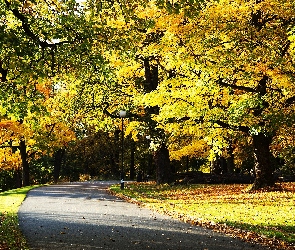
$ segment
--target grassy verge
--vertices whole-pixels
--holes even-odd
[[[167,185],[158,186],[153,183],[136,183],[127,185],[125,189],[121,191],[119,186],[111,186],[111,192],[135,202],[140,203],[150,208],[183,220],[190,223],[207,227],[230,234],[248,241],[274,246],[278,249],[294,249],[295,237],[295,219],[294,214],[295,206],[295,183],[283,183],[277,190],[262,190],[255,192],[245,192],[247,185],[205,185],[175,186],[171,187]]]
[[[35,188],[32,186],[11,190],[6,192],[0,193],[0,250],[4,250],[9,249],[11,250],[28,249],[26,246],[26,242],[18,226],[17,212],[22,202],[25,198],[27,193],[30,189]]]

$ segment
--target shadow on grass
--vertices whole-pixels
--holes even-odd
[[[17,195],[23,194],[23,195],[27,194],[28,191],[34,187],[30,186],[27,186],[29,187],[24,187],[16,189],[8,190],[9,191],[0,192],[0,196],[4,196]]]

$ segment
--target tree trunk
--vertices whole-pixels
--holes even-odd
[[[120,130],[116,130],[114,134],[114,137],[112,145],[113,145],[113,150],[110,157],[111,170],[111,174],[115,176],[118,176],[120,171],[119,169],[120,155],[120,150],[119,145],[120,141],[119,136],[121,132]]]
[[[155,171],[153,163],[153,155],[149,153],[147,157],[148,166],[147,169],[148,169],[147,172],[149,176],[154,176],[155,172]]]
[[[172,176],[170,166],[169,151],[166,146],[167,145],[162,144],[159,148],[155,153],[154,155],[154,159],[156,166],[157,171],[156,172],[156,180],[158,185],[171,182],[172,180]]]
[[[23,186],[29,186],[30,184],[29,163],[28,165],[27,157],[26,144],[26,143],[24,139],[23,138],[20,142],[20,146],[19,146],[21,157],[22,162],[23,176]]]
[[[54,182],[57,183],[59,178],[61,168],[63,157],[65,153],[65,149],[59,149],[55,152],[54,157],[54,171],[53,175],[54,179]]]
[[[131,144],[131,153],[130,158],[131,156],[130,167],[130,179],[133,180],[134,180],[135,176],[135,154],[136,146],[135,148],[135,143],[132,139]]]
[[[214,174],[218,175],[222,174],[223,170],[222,172],[223,169],[222,166],[223,168],[221,157],[217,155],[216,154],[216,158],[211,161],[211,173]]]
[[[188,174],[189,170],[189,156],[186,156],[186,171]]]
[[[235,165],[234,162],[234,158],[233,149],[231,145],[230,145],[228,149],[228,153],[230,156],[230,157],[226,159],[227,165],[227,171],[230,175],[231,174],[234,172]]]
[[[254,169],[255,171],[255,179],[253,184],[252,189],[255,190],[269,186],[273,186],[275,183],[273,172],[273,168],[272,168],[270,159],[271,159],[270,145],[271,143],[272,137],[266,135],[262,133],[258,133],[258,134],[253,136],[254,157],[255,163]]]
[[[14,173],[14,177],[15,183],[16,188],[18,188],[22,187],[22,181],[21,174],[22,174],[20,169],[16,169]]]

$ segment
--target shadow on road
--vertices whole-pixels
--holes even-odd
[[[199,227],[194,227],[181,222],[126,202],[106,193],[106,189],[112,183],[91,182],[85,183],[69,183],[44,187],[31,190],[19,211],[19,216],[20,226],[26,238],[31,249],[116,249],[120,250],[135,249],[192,249],[233,250],[268,249],[256,245],[252,245]]]

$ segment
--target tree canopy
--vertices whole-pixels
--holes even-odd
[[[293,1],[234,0],[206,1],[62,1],[13,1],[3,0],[0,4],[1,36],[0,69],[1,83],[0,102],[3,153],[23,141],[30,147],[52,156],[76,137],[83,144],[90,131],[95,135],[107,133],[112,137],[122,128],[118,113],[122,109],[127,110],[127,119],[124,119],[125,136],[131,136],[133,141],[144,143],[146,135],[151,137],[150,145],[155,151],[165,148],[169,150],[170,159],[178,160],[184,157],[207,158],[212,161],[220,157],[232,159],[238,167],[253,153],[254,189],[274,184],[275,157],[280,159],[284,166],[291,169],[294,163],[288,158],[292,155],[294,137],[293,133],[295,93],[294,89],[295,7]],[[27,161],[22,155],[22,164]],[[144,147],[136,146],[139,151]],[[35,152],[32,157],[37,157]]]

